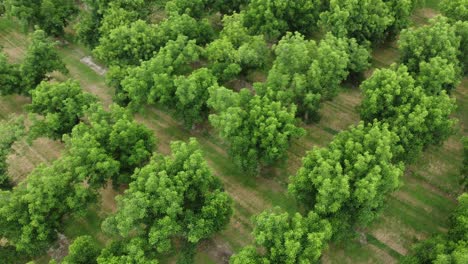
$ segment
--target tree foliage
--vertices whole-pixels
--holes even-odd
[[[28,47],[26,54],[20,67],[22,82],[21,94],[27,94],[37,86],[40,82],[46,78],[46,74],[55,71],[59,71],[63,73],[69,73],[56,50],[54,49],[55,45],[48,39],[44,31],[40,30],[36,30],[32,35],[31,43]]]
[[[440,7],[443,14],[449,18],[455,21],[468,21],[468,1],[466,0],[442,0],[440,3]]]
[[[77,11],[74,0],[41,0],[37,1],[21,0],[5,0],[8,14],[16,17],[26,25],[31,26],[37,25],[49,35],[59,36],[64,33],[64,29],[68,24],[73,16]]]
[[[23,118],[12,118],[5,121],[0,122],[0,176],[0,189],[10,187],[11,183],[8,174],[8,170],[7,157],[10,153],[13,143],[20,139],[24,134],[24,122]]]
[[[180,238],[191,243],[197,243],[202,239],[207,238],[219,231],[227,224],[232,213],[230,197],[223,191],[220,181],[213,176],[206,163],[196,141],[192,138],[189,143],[179,142],[171,142],[172,155],[165,157],[159,154],[155,154],[148,165],[136,170],[129,188],[118,200],[119,208],[116,214],[106,219],[103,225],[103,229],[112,234],[117,234],[125,238],[131,238],[141,240],[144,244],[142,248],[143,252],[147,250],[161,252],[167,252],[171,247],[172,238]]]
[[[99,247],[92,237],[88,235],[84,235],[86,236],[81,236],[77,237],[69,247],[69,254],[65,257],[61,263],[66,264],[97,264],[96,260],[100,253]]]
[[[63,134],[67,134],[71,132],[74,126],[78,124],[85,111],[91,104],[96,102],[97,100],[93,95],[83,92],[77,81],[68,80],[62,83],[53,83],[43,82],[35,89],[31,91],[32,99],[32,103],[27,106],[29,112],[43,116],[43,120],[35,118],[31,128],[30,135],[34,138],[42,135],[50,137],[54,139],[61,139]]]
[[[209,119],[212,125],[218,130],[220,135],[229,142],[231,154],[236,162],[245,170],[255,174],[261,166],[267,166],[273,164],[279,159],[284,158],[291,139],[303,135],[305,131],[295,125],[295,107],[286,108],[279,102],[273,101],[267,97],[254,95],[248,89],[243,89],[238,93],[234,92],[223,87],[217,87],[215,86],[210,89],[210,98],[208,102],[209,106],[215,111],[215,114],[210,115]]]
[[[255,228],[253,232],[255,243],[255,247],[251,246],[246,247],[236,254],[231,257],[230,264],[243,264],[280,263],[288,264],[303,263],[314,263],[318,261],[332,234],[331,226],[327,220],[323,220],[315,212],[309,212],[305,218],[298,213],[291,216],[287,213],[273,212],[263,212],[255,218]],[[260,248],[260,254],[256,247]]]
[[[305,34],[309,34],[315,30],[320,13],[324,7],[324,1],[320,0],[252,0],[245,9],[245,25],[255,34],[264,34],[271,38],[275,38],[279,37],[288,31],[292,32],[297,31]]]
[[[402,150],[398,143],[398,136],[390,130],[388,125],[379,123],[366,124],[362,123],[338,134],[326,148],[315,148],[306,155],[296,175],[291,177],[291,182],[289,186],[289,192],[309,208],[325,219],[329,219],[333,225],[335,235],[340,236],[356,226],[366,225],[375,219],[383,205],[387,196],[399,186],[399,182],[403,172],[403,164],[396,161]]]
[[[420,86],[416,86],[415,81],[409,73],[406,66],[402,65],[398,66],[394,65],[388,69],[376,70],[370,78],[362,83],[361,88],[364,93],[364,99],[361,105],[361,118],[367,122],[371,122],[375,119],[389,124],[392,129],[400,138],[400,143],[405,150],[405,155],[401,155],[404,160],[413,160],[421,151],[426,145],[442,143],[453,132],[453,128],[456,121],[449,117],[456,107],[454,100],[450,99],[446,93],[442,88],[436,89],[441,92],[436,95],[426,94],[424,90]]]
[[[21,80],[20,65],[16,64],[9,63],[7,57],[0,48],[0,95],[5,95],[17,93],[21,92],[21,84],[22,78]]]
[[[342,82],[349,76],[350,72],[360,72],[366,69],[369,65],[369,53],[365,47],[358,45],[354,39],[337,38],[328,33],[323,40],[317,45],[313,40],[305,40],[303,36],[297,33],[293,35],[289,33],[281,39],[275,48],[276,58],[272,68],[269,73],[265,84],[256,84],[256,89],[259,94],[266,95],[287,105],[295,104],[298,108],[298,115],[302,116],[307,120],[316,118],[317,112],[319,108],[320,101],[332,98],[337,92]]]

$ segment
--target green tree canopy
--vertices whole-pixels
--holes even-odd
[[[0,121],[0,171],[0,189],[10,187],[11,183],[8,174],[7,161],[7,157],[10,153],[13,143],[20,139],[24,134],[24,122],[23,118],[12,118],[5,121]]]
[[[364,94],[364,99],[361,105],[361,118],[367,122],[371,122],[375,119],[389,124],[391,128],[400,138],[400,143],[405,150],[405,155],[400,156],[405,160],[412,160],[417,157],[424,147],[431,144],[437,144],[443,142],[447,137],[453,133],[453,128],[456,121],[449,117],[456,107],[455,101],[450,98],[443,89],[439,88],[440,93],[436,95],[426,94],[422,87],[416,86],[415,81],[409,73],[406,66],[402,65],[398,66],[394,65],[391,68],[376,70],[372,76],[361,84],[361,88]]]
[[[97,258],[100,254],[100,250],[98,244],[94,241],[92,237],[87,235],[77,237],[69,247],[69,251],[67,256],[65,257],[61,263],[66,264],[97,264]]]
[[[440,7],[443,14],[449,18],[455,21],[468,21],[468,1],[466,0],[442,0],[440,3]]]
[[[388,195],[399,187],[400,178],[403,173],[403,164],[396,161],[402,150],[398,143],[398,136],[390,130],[388,124],[374,123],[365,125],[362,121],[360,124],[338,134],[328,146],[323,148],[315,148],[306,155],[302,162],[302,166],[298,171],[296,175],[291,177],[291,181],[288,191],[307,207],[326,219],[330,219],[333,226],[334,234],[339,237],[355,227],[369,224],[379,213]]]
[[[219,133],[230,145],[230,152],[236,162],[245,170],[256,175],[261,166],[265,166],[271,165],[279,159],[284,158],[290,142],[292,138],[299,137],[304,134],[304,130],[295,125],[295,107],[286,108],[279,102],[274,101],[264,96],[254,95],[247,89],[243,89],[238,93],[234,92],[223,87],[214,86],[210,88],[210,98],[208,102],[209,106],[215,111],[215,114],[210,115],[209,119],[212,125],[217,129]]]
[[[46,78],[46,74],[55,71],[59,71],[63,73],[69,73],[59,55],[55,49],[55,45],[48,39],[44,31],[40,30],[36,30],[32,35],[31,43],[28,47],[26,54],[20,68],[21,75],[23,83],[20,93],[23,94],[27,94],[37,86],[40,82]]]
[[[133,181],[127,191],[117,199],[119,206],[117,213],[104,221],[103,229],[112,234],[117,234],[125,238],[131,238],[136,236],[147,243],[146,248],[151,251],[166,252],[171,248],[171,241],[175,238],[180,238],[191,243],[197,243],[202,239],[207,238],[219,231],[227,224],[232,213],[230,198],[223,190],[220,182],[212,174],[195,139],[191,139],[189,143],[175,142],[171,144],[172,155],[165,157],[159,154],[155,154],[148,165],[136,170],[132,177]]]
[[[8,62],[8,59],[4,52],[0,49],[0,95],[6,95],[15,93],[19,93],[21,90],[21,85],[22,81],[20,72],[20,68],[18,64],[13,64]]]
[[[134,238],[127,241],[112,241],[109,246],[103,249],[100,255],[97,259],[97,264],[156,264],[160,263],[155,259],[155,252],[153,251],[147,250],[149,244],[144,239],[138,238]]]
[[[238,253],[232,256],[230,260],[230,264],[251,264],[274,263],[294,264],[297,263],[314,263],[318,261],[332,234],[331,226],[327,220],[323,220],[315,212],[309,212],[305,218],[298,213],[291,216],[287,213],[273,212],[263,212],[255,218],[255,228],[253,232],[255,243],[255,247],[251,246],[247,246]]]
[[[43,82],[35,89],[31,91],[32,99],[32,103],[27,106],[29,112],[43,116],[43,119],[34,119],[30,132],[32,137],[47,136],[56,139],[61,139],[63,134],[67,134],[71,132],[74,126],[80,122],[80,119],[84,114],[85,109],[98,100],[92,95],[84,92],[77,81],[68,80],[62,83],[53,83]]]

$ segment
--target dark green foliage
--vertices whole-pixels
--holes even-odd
[[[463,68],[465,75],[468,73],[468,21],[459,21],[454,24],[454,25],[456,33],[460,38],[461,39],[460,44],[459,61]]]
[[[24,0],[5,0],[5,4],[7,8],[7,12],[9,15],[17,17],[24,25],[29,26],[37,25],[49,35],[59,36],[64,33],[64,28],[66,27],[77,11],[77,9],[73,0],[40,0],[36,1]]]
[[[106,219],[102,228],[109,233],[119,235],[125,238],[131,238],[136,235],[138,240],[144,241],[143,252],[149,251],[166,252],[171,248],[171,241],[176,237],[192,243],[197,243],[201,240],[209,237],[223,229],[228,222],[232,213],[230,197],[222,190],[221,182],[213,176],[204,159],[196,140],[191,139],[189,143],[179,142],[171,142],[172,156],[165,157],[159,154],[155,154],[149,164],[140,169],[137,169],[132,177],[133,181],[126,192],[118,198],[119,209],[116,214]]]
[[[449,18],[455,21],[468,21],[468,1],[466,0],[442,0],[440,4],[440,8],[443,14]]]
[[[6,55],[0,50],[0,95],[7,95],[21,92],[21,81],[20,66],[17,64],[13,64],[9,63]]]
[[[97,259],[97,264],[156,264],[160,263],[154,257],[155,252],[147,250],[148,246],[147,242],[143,239],[139,238],[134,238],[127,241],[112,241],[110,245],[105,248]]]
[[[279,102],[273,101],[267,97],[255,95],[247,89],[243,89],[238,93],[234,92],[223,87],[217,87],[215,86],[210,89],[210,97],[208,104],[217,113],[209,116],[210,123],[217,129],[219,133],[230,145],[230,152],[236,163],[246,171],[253,174],[257,174],[259,169],[263,166],[268,166],[285,157],[291,139],[304,135],[304,130],[295,125],[295,107],[286,108]]]
[[[11,183],[8,174],[7,161],[7,157],[10,153],[13,143],[18,140],[23,136],[24,132],[24,122],[23,118],[12,118],[12,119],[5,121],[0,122],[0,184],[0,189],[10,187]]]
[[[30,137],[35,138],[42,136],[47,136],[56,139],[61,139],[63,134],[67,134],[71,132],[74,126],[80,122],[80,119],[84,114],[85,109],[98,100],[93,95],[83,92],[78,82],[70,80],[62,83],[53,83],[43,82],[35,89],[31,91],[32,103],[27,107],[29,112],[43,116],[42,120],[34,117],[32,126],[30,129]]]
[[[404,258],[402,262],[405,264],[419,264],[432,263],[436,264],[443,263],[468,263],[468,194],[464,192],[458,199],[458,205],[451,219],[451,226],[447,235],[441,235],[433,237],[418,243],[414,247],[411,253]]]
[[[463,155],[464,157],[461,172],[461,184],[464,191],[468,190],[468,137],[464,137],[462,138],[463,150]]]
[[[97,260],[96,260],[100,253],[99,247],[90,235],[83,236],[77,237],[69,247],[69,254],[65,257],[61,263],[66,264],[97,264]]]
[[[451,112],[452,114],[456,107],[455,101],[450,98],[442,88],[436,89],[439,93],[436,95],[426,94],[422,87],[416,86],[415,81],[408,72],[407,67],[403,65],[397,67],[394,65],[389,69],[376,70],[372,76],[361,84],[361,88],[364,94],[364,99],[361,105],[361,118],[367,122],[371,122],[375,119],[389,124],[391,128],[400,138],[400,143],[405,150],[405,155],[400,156],[403,160],[410,161],[415,159],[425,146],[441,143],[453,133],[453,128],[456,121],[450,118]]]
[[[414,1],[410,0],[335,0],[330,2],[330,6],[328,11],[324,12],[320,15],[321,19],[320,23],[338,37],[343,37],[356,38],[360,43],[368,41],[373,42],[383,41],[389,34],[395,35],[400,30],[406,27],[409,22],[409,18],[414,7]]]
[[[323,40],[317,45],[313,40],[305,40],[303,36],[297,33],[293,34],[288,33],[285,37],[283,37],[275,48],[276,58],[272,68],[269,73],[265,84],[256,84],[256,89],[259,94],[266,95],[287,105],[295,104],[298,108],[298,115],[302,116],[306,120],[315,120],[318,112],[320,101],[330,99],[337,93],[341,83],[346,79],[351,72],[361,72],[368,68],[370,55],[366,48],[358,45],[354,39],[337,38],[328,33]]]
[[[166,46],[161,49],[151,60],[144,62],[139,66],[134,68],[129,69],[128,74],[121,83],[123,90],[130,101],[130,107],[135,110],[141,109],[146,103],[153,104],[158,102],[169,107],[174,107],[176,103],[174,77],[180,75],[190,72],[191,68],[190,63],[197,61],[201,52],[201,48],[195,44],[194,40],[189,41],[187,37],[183,36],[179,36],[175,41],[169,41]]]
[[[296,175],[291,177],[291,181],[288,191],[307,207],[326,219],[330,219],[333,226],[334,234],[338,237],[345,234],[354,227],[368,224],[377,217],[388,195],[399,187],[400,178],[403,173],[403,165],[396,161],[402,150],[398,143],[398,136],[389,130],[389,125],[376,123],[366,125],[362,122],[358,125],[338,134],[326,148],[315,148],[303,159],[303,163]]]
[[[401,55],[401,63],[405,64],[408,68],[408,71],[412,73],[419,73],[421,62],[428,62],[435,57],[439,57],[446,60],[450,63],[453,63],[456,67],[460,67],[457,57],[459,56],[460,39],[457,35],[454,27],[448,23],[447,19],[443,17],[437,17],[437,18],[430,20],[430,24],[416,29],[411,29],[403,30],[400,37],[399,44]]]
[[[32,35],[32,39],[20,68],[22,80],[22,87],[20,93],[26,95],[37,86],[40,82],[46,78],[46,74],[55,71],[59,71],[63,73],[69,73],[60,57],[54,48],[55,46],[47,37],[44,31],[40,30],[36,30]]]
[[[292,32],[297,31],[303,34],[309,34],[316,30],[320,12],[323,10],[324,4],[322,0],[252,0],[246,8],[245,13],[245,25],[255,34],[264,34],[271,38],[275,38],[279,37],[288,31]]]
[[[253,246],[246,247],[237,254],[231,257],[230,264],[251,264],[274,263],[317,263],[332,234],[331,226],[327,220],[323,220],[315,213],[310,211],[306,218],[297,213],[291,216],[287,213],[273,212],[263,212],[255,218],[255,228],[253,234],[255,241],[255,246],[260,248],[260,252]]]
[[[209,88],[218,84],[215,76],[206,68],[202,68],[195,71],[187,77],[181,76],[174,80],[174,83],[176,88],[175,95],[177,99],[176,107],[177,111],[177,115],[183,119],[186,126],[191,127],[196,124],[200,123],[207,119],[209,111],[207,104],[209,97],[208,87]]]

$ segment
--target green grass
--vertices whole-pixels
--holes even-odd
[[[313,147],[327,145],[338,132],[359,121],[359,115],[356,108],[361,99],[359,90],[350,88],[341,90],[337,98],[324,104],[321,110],[322,118],[318,123],[304,126],[307,132],[306,136],[298,140],[294,140],[288,153],[289,159],[278,163],[274,168],[265,171],[258,177],[245,174],[235,165],[226,152],[227,147],[213,131],[191,132],[164,110],[149,106],[144,113],[137,115],[137,120],[153,130],[159,141],[159,151],[165,154],[169,154],[169,142],[175,140],[186,140],[190,137],[196,137],[214,174],[219,177],[234,200],[234,216],[226,229],[214,237],[213,242],[221,243],[233,253],[251,241],[252,217],[266,209],[279,206],[290,212],[295,212],[297,208],[295,201],[287,195],[288,177],[296,172],[305,153]],[[395,262],[418,239],[423,238],[433,233],[443,232],[447,226],[448,216],[453,208],[458,184],[461,159],[460,136],[466,133],[468,98],[468,82],[465,78],[464,84],[454,93],[460,105],[455,116],[459,118],[461,127],[460,131],[441,147],[430,147],[419,160],[408,168],[403,180],[404,184],[400,190],[391,196],[380,217],[369,227],[364,230],[367,238],[367,244],[361,244],[356,240],[331,246],[325,253],[324,263],[378,263]],[[58,47],[59,52],[70,70],[70,76],[57,75],[58,79],[74,78],[80,81],[84,89],[95,94],[107,105],[111,103],[113,90],[105,85],[104,79],[79,61],[82,57],[90,55],[88,51],[79,45],[71,44],[64,47]],[[100,225],[106,214],[99,204],[91,207],[85,216],[66,219],[64,227],[65,234],[71,238],[84,234],[90,234],[103,245],[108,238],[100,232]],[[4,19],[0,19],[0,44],[18,60],[22,56],[21,51],[27,44],[27,38],[15,30],[17,23]],[[386,67],[398,59],[398,53],[394,43],[375,48],[373,62],[374,67]],[[5,118],[9,113],[24,114],[23,106],[28,103],[27,98],[12,96],[0,98],[0,118]],[[219,259],[212,259],[216,252],[216,247],[201,247],[196,257],[196,263],[219,263]],[[426,5],[432,6],[434,1]]]

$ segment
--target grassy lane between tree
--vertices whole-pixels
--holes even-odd
[[[212,240],[201,243],[196,259],[197,263],[221,263],[233,252],[251,242],[251,217],[272,206],[280,206],[291,212],[296,210],[296,204],[286,193],[288,177],[296,172],[306,151],[315,146],[325,146],[338,132],[359,121],[359,115],[356,108],[362,99],[358,88],[343,88],[338,97],[324,104],[321,110],[322,119],[316,124],[306,126],[307,136],[293,142],[288,154],[289,160],[278,164],[275,169],[264,171],[260,177],[252,177],[244,174],[233,164],[226,152],[226,145],[212,132],[190,132],[163,110],[156,108],[147,108],[144,114],[136,115],[137,120],[153,130],[159,141],[159,151],[165,154],[169,153],[169,143],[173,140],[186,140],[190,137],[196,137],[199,141],[209,165],[224,184],[226,189],[234,200],[234,214],[227,229],[216,236]],[[458,193],[457,189],[462,157],[461,135],[467,135],[468,79],[466,79],[454,94],[458,101],[459,108],[456,115],[460,120],[460,130],[441,147],[430,147],[414,165],[409,166],[403,180],[403,187],[391,197],[381,217],[367,229],[363,230],[361,236],[342,245],[333,245],[325,252],[324,263],[395,263],[400,256],[405,254],[416,240],[426,237],[433,233],[444,232],[447,226],[447,217],[455,205],[454,200]],[[78,80],[85,90],[98,96],[105,105],[110,105],[114,91],[105,85],[104,78],[79,61],[82,57],[90,55],[88,51],[74,44],[57,47],[70,72],[70,77]],[[23,142],[15,146],[15,154],[9,159],[10,171],[16,180],[21,180],[36,166],[42,162],[48,162],[59,156],[62,146],[57,142],[40,139],[30,147]],[[64,230],[66,235],[70,238],[89,233],[103,245],[108,239],[100,230],[100,221],[115,209],[114,197],[118,192],[106,187],[102,192],[102,203],[91,207],[87,215],[78,219],[67,219]],[[14,29],[19,28],[15,23],[2,18],[0,22],[0,43],[12,61],[20,61],[28,42],[24,35]],[[5,119],[8,115],[25,113],[23,106],[29,102],[28,98],[17,96],[0,97],[0,118]],[[375,50],[373,65],[377,67],[385,67],[398,58],[396,44],[389,44]],[[58,80],[66,80],[65,76],[57,75]],[[418,16],[417,22],[425,19]],[[166,259],[170,264],[174,259]]]

